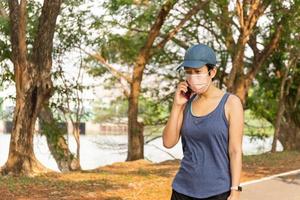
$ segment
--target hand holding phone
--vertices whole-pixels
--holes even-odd
[[[189,99],[190,98],[193,91],[192,90],[188,85],[187,90],[187,92],[184,92],[182,91],[183,96],[187,99]],[[188,83],[188,82],[187,81],[187,83]]]
[[[174,103],[177,105],[183,105],[187,102],[190,97],[192,93],[192,90],[187,86],[189,86],[187,82],[185,81],[183,81],[178,84],[174,99]]]

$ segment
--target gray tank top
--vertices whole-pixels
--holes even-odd
[[[180,167],[172,183],[172,188],[176,191],[191,197],[200,198],[205,198],[225,192],[230,191],[231,183],[230,165],[228,151],[229,126],[225,115],[224,106],[230,93],[225,93],[216,108],[208,114],[204,116],[195,116],[191,111],[191,103],[194,99],[196,95],[195,95],[188,101],[184,111],[183,121],[181,129],[181,139],[183,151],[183,156]]]

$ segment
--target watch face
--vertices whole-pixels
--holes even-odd
[[[238,191],[242,191],[242,187],[240,186],[238,186]]]

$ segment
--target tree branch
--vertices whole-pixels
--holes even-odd
[[[240,29],[243,29],[245,25],[244,24],[244,14],[243,14],[244,12],[243,3],[240,2],[240,0],[236,0],[237,8],[236,6],[237,12],[237,13],[239,20],[240,25]]]
[[[251,1],[251,4],[249,12],[247,15],[247,17],[245,19],[244,24],[246,29],[250,30],[253,26],[249,25],[252,24],[253,21],[255,21],[255,17],[256,19],[257,21],[258,17],[256,18],[256,16],[254,15],[257,11],[260,6],[260,4],[259,0],[253,0],[255,1]]]
[[[264,12],[269,5],[270,5],[270,1],[268,1],[260,2],[259,0],[255,0],[255,2],[251,5],[251,9],[249,14],[247,20],[246,28],[251,31],[257,22],[259,18]]]
[[[224,38],[220,35],[216,33],[217,32],[212,29],[214,28],[209,27],[204,24],[199,24],[199,26],[201,26],[211,33],[213,36],[214,34],[214,36],[217,41],[221,40],[224,44],[225,42]],[[219,43],[221,43],[220,41]]]
[[[252,50],[254,55],[258,55],[260,51],[259,50],[257,47],[257,35],[254,31],[250,36],[248,43],[248,44]]]
[[[106,67],[117,79],[121,80],[122,77],[124,79],[130,84],[132,81],[129,76],[130,75],[126,75],[122,72],[121,72],[113,67],[113,66],[106,61],[105,58],[104,58],[98,53],[97,52],[93,54],[81,48],[79,48],[89,56],[96,60]]]
[[[0,6],[0,17],[7,19],[9,18],[9,15],[4,8]]]
[[[55,29],[57,17],[60,11],[61,3],[62,5],[62,0],[44,0],[44,1],[40,17],[39,18],[38,31],[36,36],[34,40],[33,48],[32,61],[37,65],[38,65],[39,70],[46,70],[44,71],[49,72],[51,71],[52,63],[52,58],[53,40]]]
[[[170,31],[166,36],[155,48],[162,49],[169,40],[176,35],[185,24],[190,18],[198,13],[203,7],[205,5],[210,1],[207,0],[205,1],[198,1],[198,3],[191,9],[189,11],[179,23],[179,24]]]
[[[18,62],[18,66],[21,63],[26,63],[27,48],[26,45],[26,17],[27,19],[26,9],[27,1],[25,0],[21,0],[20,4],[19,6],[18,0],[10,0],[9,3],[10,15],[11,27],[12,35],[11,33],[12,52],[13,60]]]
[[[147,61],[150,55],[150,51],[153,46],[154,41],[157,37],[163,24],[164,23],[167,16],[174,5],[175,5],[176,1],[174,0],[167,0],[165,4],[163,5],[162,6],[160,11],[157,17],[156,16],[156,20],[152,26],[149,32],[147,40],[144,46],[145,47],[142,47],[137,59],[138,63],[141,62],[142,66]]]
[[[27,19],[26,10],[26,0],[22,0],[20,5],[19,6],[18,0],[10,0],[9,2],[8,0],[9,10],[10,25],[11,35],[12,55],[12,59],[14,66],[14,71],[16,86],[16,93],[20,95],[20,92],[24,87],[23,79],[25,70],[24,68],[27,66],[27,57],[26,34],[26,17]]]
[[[234,22],[231,17],[228,9],[228,5],[227,4],[225,5],[219,3],[218,5],[221,12],[221,14],[219,15],[213,14],[210,16],[219,28],[221,32],[221,34],[224,38],[226,47],[230,53],[231,57],[233,57],[233,52],[235,45],[236,45],[233,37],[232,28],[231,24],[232,24],[237,27],[238,30],[240,28]]]
[[[187,41],[183,41],[175,37],[174,37],[170,39],[172,40],[172,41],[179,46],[185,49],[188,49],[189,45],[185,42]]]
[[[267,46],[266,46],[262,52],[256,55],[254,54],[254,58],[255,57],[252,69],[248,72],[246,76],[249,77],[250,77],[251,81],[252,81],[258,72],[261,67],[262,63],[267,59],[274,50],[278,44],[278,42],[279,42],[283,27],[282,24],[279,24],[277,28],[275,29],[276,31],[273,35],[271,40]],[[257,51],[253,53],[259,53]]]

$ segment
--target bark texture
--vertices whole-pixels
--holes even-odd
[[[53,38],[55,30],[56,21],[63,0],[45,0],[42,9],[39,19],[39,23],[36,37],[34,42],[32,55],[28,55],[26,40],[27,1],[9,0],[9,13],[11,29],[12,59],[14,67],[14,71],[16,90],[16,104],[13,119],[13,129],[11,137],[8,160],[1,170],[2,174],[27,175],[34,175],[41,172],[49,171],[39,163],[34,154],[33,147],[34,128],[38,114],[42,108],[43,102],[47,101],[52,95],[52,83],[51,76],[52,58]]]

